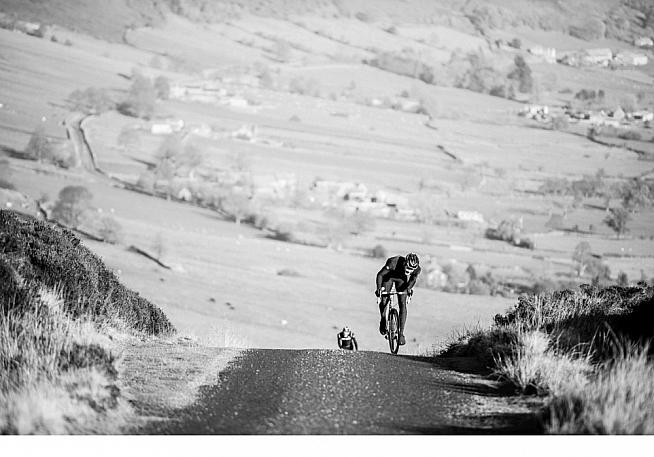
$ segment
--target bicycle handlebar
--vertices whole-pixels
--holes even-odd
[[[403,292],[382,292],[381,291],[380,296],[383,295],[405,295],[409,294],[405,291],[401,291]]]

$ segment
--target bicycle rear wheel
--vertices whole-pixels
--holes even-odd
[[[399,320],[398,313],[396,309],[391,309],[389,315],[388,329],[388,333],[389,349],[392,354],[397,354],[399,347]]]

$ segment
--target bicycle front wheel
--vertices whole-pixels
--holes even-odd
[[[388,333],[389,349],[392,354],[397,354],[399,347],[399,320],[398,313],[396,309],[391,309],[389,315],[388,329]]]

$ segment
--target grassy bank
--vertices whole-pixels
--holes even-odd
[[[492,370],[493,374],[515,387],[521,394],[545,396],[544,427],[548,433],[581,433],[626,434],[654,433],[654,369],[649,342],[654,335],[654,287],[643,285],[636,287],[612,287],[604,289],[585,287],[578,291],[566,291],[542,295],[522,296],[515,307],[505,314],[495,316],[494,325],[488,329],[479,329],[461,336],[444,351],[445,356],[465,355],[477,357]]]
[[[126,423],[132,411],[117,387],[118,371],[116,337],[123,335],[164,335],[172,333],[174,329],[162,311],[132,291],[126,289],[98,258],[85,248],[71,232],[24,215],[8,211],[0,211],[0,433],[116,433]]]

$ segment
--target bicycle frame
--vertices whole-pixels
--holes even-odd
[[[393,299],[393,295],[407,295],[407,305],[410,303],[411,297],[407,292],[396,292],[394,285],[390,292],[382,292],[378,298],[378,307],[380,304],[383,296],[387,296],[389,297],[384,310],[384,316],[386,324],[386,333],[385,337],[389,342],[389,346],[392,354],[396,354],[399,348],[398,339],[398,329],[396,326],[394,330],[390,328],[391,315],[395,315],[394,319],[395,325],[399,325],[399,307],[397,297]],[[396,310],[392,313],[390,310]]]
[[[378,298],[377,302],[378,306],[381,302],[383,296],[389,296],[389,299],[386,305],[384,311],[384,315],[388,326],[388,317],[391,309],[394,308],[399,311],[399,307],[397,299],[393,300],[393,296],[400,295],[407,295],[407,306],[411,300],[411,295],[408,295],[407,292],[398,292],[393,289],[389,292],[382,292]]]

